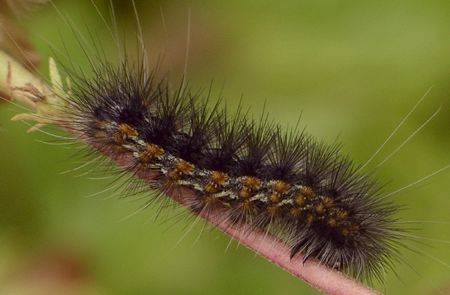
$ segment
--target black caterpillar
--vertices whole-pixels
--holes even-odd
[[[376,277],[380,279],[384,270],[392,267],[402,229],[397,226],[393,215],[399,207],[379,196],[380,188],[369,175],[361,174],[351,160],[341,154],[339,145],[329,146],[318,141],[304,131],[294,128],[286,132],[263,114],[260,120],[250,119],[241,111],[231,115],[216,102],[211,105],[210,94],[205,98],[187,89],[183,83],[173,92],[165,79],[156,79],[154,74],[148,74],[142,61],[135,65],[125,61],[120,67],[105,63],[94,68],[95,78],[90,79],[80,75],[74,80],[70,99],[64,110],[67,119],[62,123],[65,127],[74,130],[88,143],[112,154],[130,156],[134,162],[127,169],[134,173],[153,172],[155,176],[151,187],[162,192],[180,186],[195,191],[196,196],[189,208],[196,213],[220,208],[226,218],[235,223],[246,223],[253,228],[269,232],[284,241],[291,249],[291,258],[301,251],[306,261],[311,256],[328,266],[345,272],[358,279]]]

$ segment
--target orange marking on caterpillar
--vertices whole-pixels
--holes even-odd
[[[219,185],[224,185],[228,179],[228,175],[223,172],[219,171],[212,171],[209,177],[211,181]]]
[[[325,205],[322,203],[320,203],[316,205],[315,208],[316,213],[320,215],[324,215],[326,211]]]
[[[216,193],[218,192],[218,188],[217,184],[213,182],[210,182],[205,185],[204,190],[207,193]]]
[[[295,202],[298,206],[303,207],[305,205],[306,201],[306,197],[304,195],[300,194],[295,197]]]
[[[284,181],[278,180],[273,184],[273,188],[276,192],[280,193],[284,193],[289,189],[290,185]]]
[[[145,151],[139,154],[139,158],[141,162],[146,163],[150,162],[153,158],[158,157],[164,154],[164,150],[160,147],[158,145],[152,144],[147,144],[146,147]]]
[[[312,199],[315,195],[315,193],[313,189],[311,187],[307,186],[302,186],[300,189],[300,193],[308,199]]]
[[[127,139],[138,136],[138,133],[136,129],[129,125],[125,123],[120,123],[117,130],[112,134],[112,139],[115,143],[119,144],[123,144]]]
[[[239,192],[239,196],[243,198],[248,198],[252,196],[252,194],[249,188],[247,187],[243,187]]]
[[[330,197],[325,197],[322,201],[322,202],[326,208],[331,208],[335,207],[335,203],[333,199]]]
[[[193,164],[187,161],[181,159],[177,161],[176,166],[176,170],[183,174],[188,174],[192,173],[195,167]]]
[[[269,198],[269,200],[273,203],[279,203],[281,200],[282,199],[280,193],[275,192],[271,194]]]
[[[257,178],[252,176],[245,176],[242,181],[244,185],[250,188],[254,189],[258,189],[260,186],[261,181]]]

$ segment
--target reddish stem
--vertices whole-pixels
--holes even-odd
[[[269,234],[253,228],[249,230],[248,225],[244,224],[237,225],[232,223],[227,219],[224,219],[221,210],[214,210],[199,214],[208,221],[223,232],[227,234],[244,246],[286,271],[326,294],[335,295],[374,295],[379,293],[346,276],[340,272],[329,268],[314,259],[309,259],[303,263],[303,255],[297,254],[294,258],[290,259],[290,249],[283,242]],[[188,207],[192,200],[196,196],[194,191],[186,188],[176,188],[166,194],[184,207]],[[130,167],[133,162],[131,155],[124,155],[118,156],[109,152],[93,146],[93,148],[98,150],[113,160],[122,167]],[[150,183],[155,175],[147,172],[137,173],[137,177]]]

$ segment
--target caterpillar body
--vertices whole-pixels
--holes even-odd
[[[208,111],[208,100],[202,100],[180,86],[179,91],[171,92],[163,81],[153,81],[154,75],[147,75],[138,69],[145,69],[144,65],[136,66],[124,65],[118,68],[103,64],[100,68],[109,70],[95,74],[98,78],[94,80],[79,80],[74,83],[68,108],[64,111],[70,119],[61,123],[67,128],[77,131],[92,146],[133,158],[127,169],[137,174],[154,172],[152,187],[166,192],[178,186],[194,190],[196,195],[189,208],[196,213],[220,208],[224,218],[236,223],[245,223],[254,228],[275,233],[291,248],[291,257],[301,251],[305,258],[314,257],[324,264],[350,273],[357,278],[380,274],[382,268],[389,266],[394,253],[393,248],[398,242],[398,231],[391,213],[395,212],[394,205],[377,197],[378,188],[368,176],[358,173],[352,162],[341,155],[339,148],[319,143],[306,133],[293,130],[284,133],[279,126],[270,123],[264,115],[260,121],[247,119],[241,112],[230,117],[216,105]]]

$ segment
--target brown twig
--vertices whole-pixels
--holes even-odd
[[[244,225],[235,225],[221,218],[221,210],[200,215],[216,227],[240,243],[296,277],[303,280],[313,287],[327,294],[338,295],[371,295],[379,293],[359,283],[339,272],[323,265],[313,259],[308,259],[304,264],[302,255],[297,255],[290,260],[290,250],[283,242],[268,234],[254,229],[250,230]],[[27,106],[36,111],[36,106],[29,102],[31,91],[41,90],[43,94],[52,87],[43,85],[41,80],[30,73],[11,58],[0,51],[0,91],[8,93],[16,100],[28,104]],[[167,193],[170,197],[183,206],[187,206],[194,196],[194,192],[183,188],[179,188]],[[90,146],[103,153],[122,167],[129,167],[132,160],[130,156],[117,156],[107,151],[102,151],[100,147]],[[150,182],[153,176],[148,173],[141,173],[136,176]],[[68,132],[85,142],[80,134],[60,126]]]

